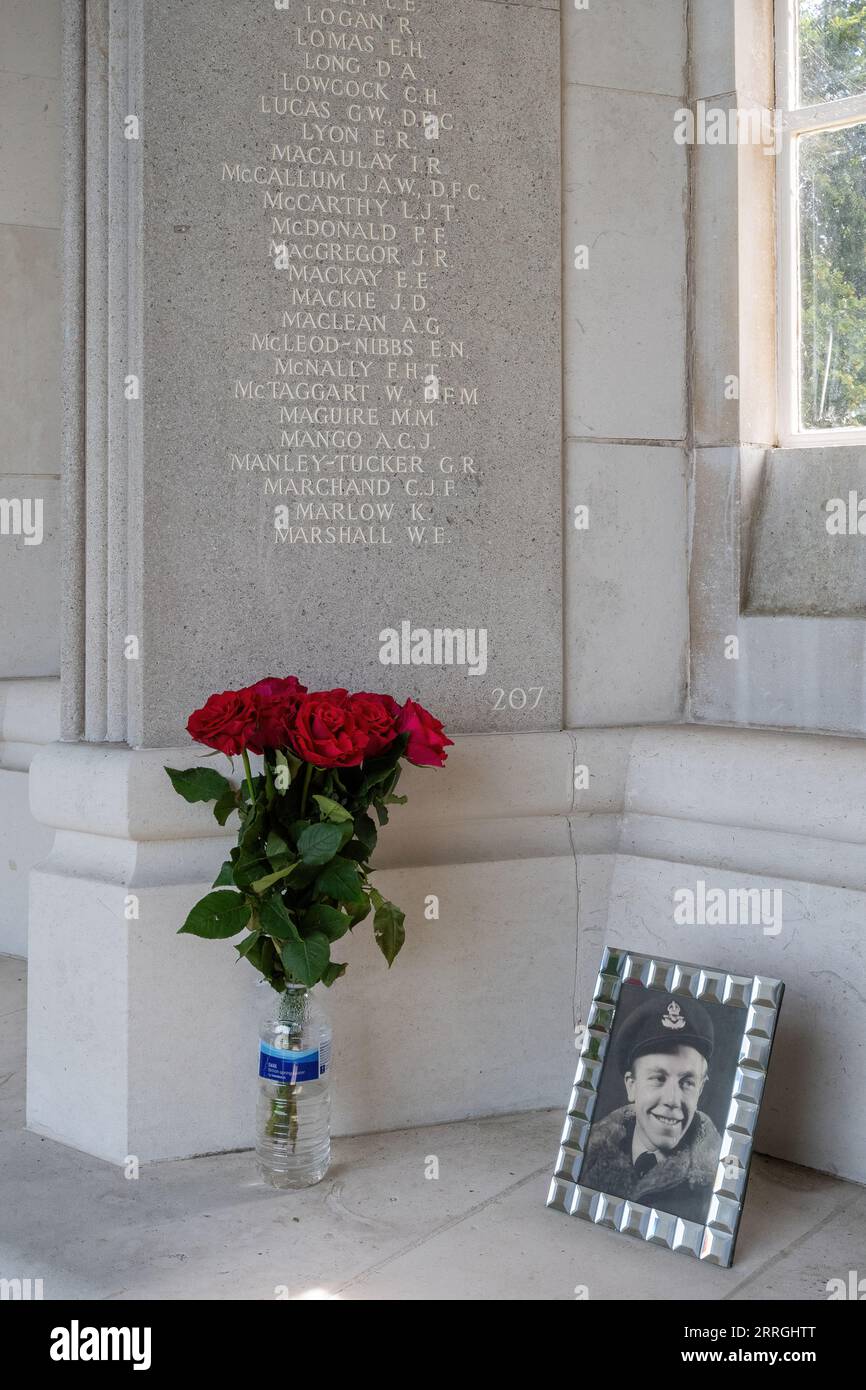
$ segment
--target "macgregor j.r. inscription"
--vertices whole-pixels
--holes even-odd
[[[411,665],[413,686],[458,730],[558,728],[561,716],[558,12],[495,0],[187,0],[183,7],[145,0],[147,125],[145,279],[149,289],[146,328],[145,492],[165,515],[152,533],[160,549],[159,586],[173,593],[175,611],[188,612],[195,582],[190,553],[178,546],[179,530],[202,539],[226,632],[213,655],[234,653],[239,680],[250,670],[290,667],[313,679],[388,689],[390,665]],[[154,737],[166,737],[194,698],[185,636],[160,630],[161,667],[170,677]]]

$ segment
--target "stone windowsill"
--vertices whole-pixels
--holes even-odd
[[[751,562],[743,610],[744,616],[787,616],[866,619],[866,514],[862,517],[863,534],[830,534],[828,504],[836,498],[847,506],[851,492],[866,502],[866,446],[836,446],[768,450],[753,521]]]

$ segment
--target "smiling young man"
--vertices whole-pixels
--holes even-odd
[[[660,995],[641,1005],[625,1020],[614,1043],[614,1058],[623,1076],[628,1102],[592,1126],[578,1181],[582,1186],[621,1197],[700,1223],[705,1221],[719,1161],[721,1138],[711,1119],[697,1107],[707,1081],[714,1042],[714,1029],[707,1009],[692,999]]]

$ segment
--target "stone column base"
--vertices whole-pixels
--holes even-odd
[[[257,1024],[271,993],[229,944],[176,935],[191,906],[210,887],[235,837],[219,830],[208,807],[190,806],[175,794],[162,768],[204,761],[191,748],[133,751],[122,745],[54,744],[38,753],[31,768],[31,804],[36,819],[56,830],[53,850],[31,877],[27,1122],[30,1129],[113,1162],[168,1159],[252,1146],[257,1081]],[[576,914],[575,870],[565,816],[571,804],[572,744],[565,734],[463,739],[442,775],[412,771],[406,778],[410,801],[382,837],[380,888],[407,912],[407,946],[390,972],[363,925],[344,943],[349,974],[324,996],[334,1021],[333,1132],[354,1133],[565,1104],[571,1082]],[[438,898],[438,920],[425,918],[425,900]],[[514,816],[513,789],[520,788],[523,815]],[[230,774],[227,760],[209,758],[206,763]]]

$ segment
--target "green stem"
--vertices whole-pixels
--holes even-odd
[[[313,764],[307,764],[303,788],[301,806],[301,817],[305,813],[309,788],[313,771]]]
[[[280,1127],[280,1122],[284,1114],[288,1116],[289,1124],[288,1136],[292,1154],[296,1153],[299,1130],[298,1103],[301,1086],[290,1085],[280,1086],[278,1096],[271,1100],[270,1113],[266,1126],[266,1132],[270,1138],[276,1138]]]
[[[288,1082],[278,1086],[276,1095],[271,1101],[267,1130],[270,1137],[277,1138],[283,1122],[288,1119],[288,1141],[292,1154],[296,1153],[299,1130],[299,1103],[302,1092],[302,1084]],[[278,1017],[279,1022],[291,1029],[291,1046],[297,1046],[302,1036],[306,1006],[306,993],[288,989],[281,995]]]
[[[242,755],[246,776],[247,784],[249,792],[251,805],[255,803],[255,796],[252,779],[251,767],[247,750],[243,749]]]

